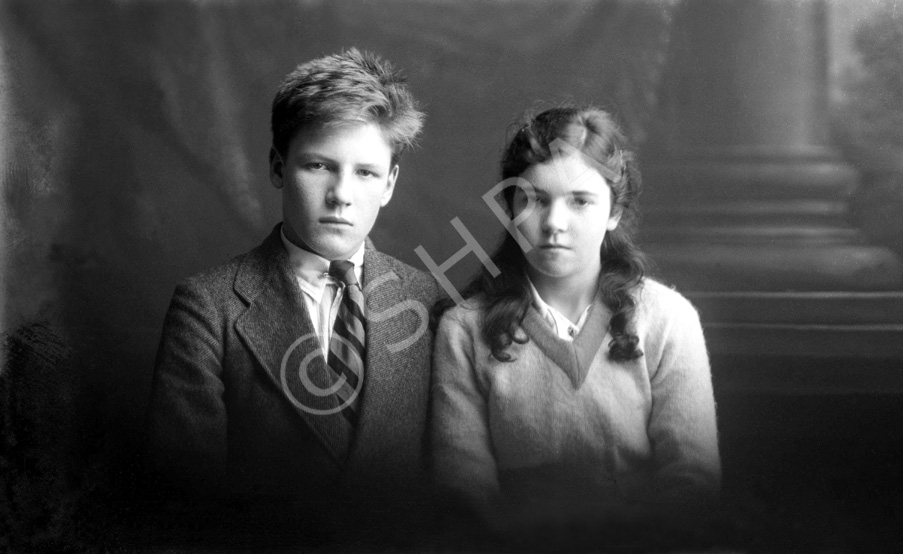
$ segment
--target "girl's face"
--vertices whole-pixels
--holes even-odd
[[[588,165],[581,152],[574,152],[529,167],[522,175],[533,187],[516,188],[513,205],[514,213],[520,232],[526,237],[532,248],[524,253],[530,265],[528,271],[533,281],[580,282],[595,282],[601,268],[600,251],[605,234],[617,227],[620,217],[620,210],[612,214],[611,193],[608,183],[597,170]],[[536,200],[532,210],[528,210],[530,194]]]

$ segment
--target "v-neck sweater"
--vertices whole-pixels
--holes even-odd
[[[643,356],[631,361],[613,361],[608,357],[610,312],[597,297],[582,330],[572,342],[560,339],[534,307],[530,307],[520,328],[529,340],[509,346],[510,362],[496,360],[481,335],[483,304],[477,297],[449,310],[440,321],[434,350],[431,421],[430,425],[433,469],[438,484],[480,504],[499,501],[543,503],[646,501],[670,501],[713,496],[720,486],[720,462],[710,367],[700,321],[695,308],[679,293],[649,278],[633,292],[638,302],[634,322]]]

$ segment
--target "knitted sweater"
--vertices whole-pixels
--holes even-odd
[[[560,339],[532,306],[521,327],[530,339],[524,344],[512,343],[508,350],[514,361],[502,363],[491,356],[488,344],[480,337],[481,301],[471,300],[446,312],[440,323],[435,343],[430,430],[434,473],[439,485],[459,493],[482,509],[501,499],[518,506],[530,501],[548,506],[631,501],[673,501],[712,496],[721,484],[714,401],[709,363],[699,318],[693,306],[679,293],[647,278],[637,292],[635,327],[644,356],[627,362],[614,362],[608,358],[610,312],[597,296],[584,327],[572,343]]]

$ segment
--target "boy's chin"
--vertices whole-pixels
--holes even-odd
[[[317,241],[316,248],[316,253],[329,260],[344,260],[349,258],[358,250],[364,239],[363,237],[360,238],[337,241],[332,240],[326,241]]]

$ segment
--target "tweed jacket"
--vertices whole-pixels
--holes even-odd
[[[340,423],[335,397],[319,395],[310,382],[325,371],[325,363],[277,226],[260,246],[224,265],[192,277],[176,288],[166,317],[156,362],[147,422],[146,453],[153,468],[181,486],[227,496],[313,501],[338,495],[397,495],[400,491],[417,489],[424,474],[424,429],[426,420],[432,337],[428,328],[428,311],[440,293],[434,278],[374,249],[367,239],[362,282],[365,296],[366,364],[358,426],[352,435]]]

